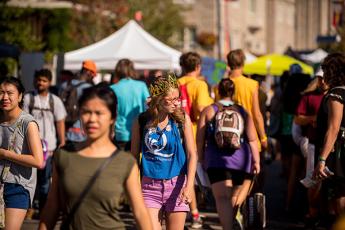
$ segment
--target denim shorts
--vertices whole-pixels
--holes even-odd
[[[155,179],[143,176],[141,186],[145,204],[147,208],[155,208],[167,212],[189,212],[189,205],[184,202],[180,200],[179,196],[182,190],[186,184],[186,175],[181,175],[168,179]]]
[[[29,209],[30,205],[30,195],[28,191],[21,185],[19,184],[9,183],[5,183],[4,186],[4,197],[5,207],[8,208],[25,209]]]

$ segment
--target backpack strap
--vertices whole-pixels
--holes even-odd
[[[34,91],[32,91],[28,93],[29,95],[29,100],[30,98],[29,103],[29,113],[32,114],[32,111],[34,107]]]
[[[31,91],[27,94],[29,94],[29,104],[28,109],[29,107],[29,113],[32,114],[32,112],[35,108],[35,110],[47,111],[47,109],[43,109],[38,107],[34,107],[35,98],[33,97],[36,95],[34,91]],[[53,96],[50,92],[49,94],[49,110],[54,116],[54,101]]]
[[[51,112],[53,115],[54,117],[54,101],[53,96],[50,92],[49,94],[49,108]]]

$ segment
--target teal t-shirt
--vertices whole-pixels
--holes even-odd
[[[132,124],[135,118],[141,113],[145,111],[146,105],[146,101],[149,96],[149,92],[147,87],[145,83],[141,81],[128,78],[123,78],[117,83],[112,85],[111,88],[116,93],[118,103],[117,110],[118,108],[117,115],[115,126],[115,139],[118,141],[123,141],[127,142],[130,141],[131,135],[131,130]]]

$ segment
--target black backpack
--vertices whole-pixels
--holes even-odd
[[[32,111],[35,110],[46,111],[50,111],[54,116],[54,102],[52,94],[49,94],[49,109],[36,107],[34,105],[34,99],[35,93],[36,92],[32,91],[28,93],[30,98],[29,104],[28,109],[29,107],[29,113],[32,114]]]
[[[69,81],[66,87],[59,95],[65,107],[67,114],[66,119],[65,117],[66,129],[70,127],[78,120],[79,116],[78,99],[78,95],[77,91],[78,87],[87,82],[81,82],[75,85],[73,85],[71,81]]]

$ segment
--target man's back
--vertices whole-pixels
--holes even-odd
[[[114,91],[117,97],[118,103],[118,115],[116,120],[115,129],[115,136],[117,141],[130,141],[131,132],[130,134],[133,121],[139,114],[145,110],[146,99],[150,96],[146,85],[143,81],[134,80],[130,78],[123,78],[117,83],[112,85],[111,87]]]
[[[233,97],[234,102],[244,107],[251,117],[253,117],[252,109],[253,107],[253,97],[255,92],[258,88],[258,82],[256,81],[243,76],[238,76],[236,77],[230,77],[230,79],[234,82],[235,88],[234,94]]]
[[[198,111],[198,107],[205,107],[209,105],[213,102],[213,99],[209,96],[208,87],[205,81],[200,80],[195,77],[191,76],[184,76],[178,79],[178,83],[181,85],[186,85],[187,90],[189,98],[190,99],[192,103],[192,107],[193,115],[196,120],[198,120],[200,114]]]

